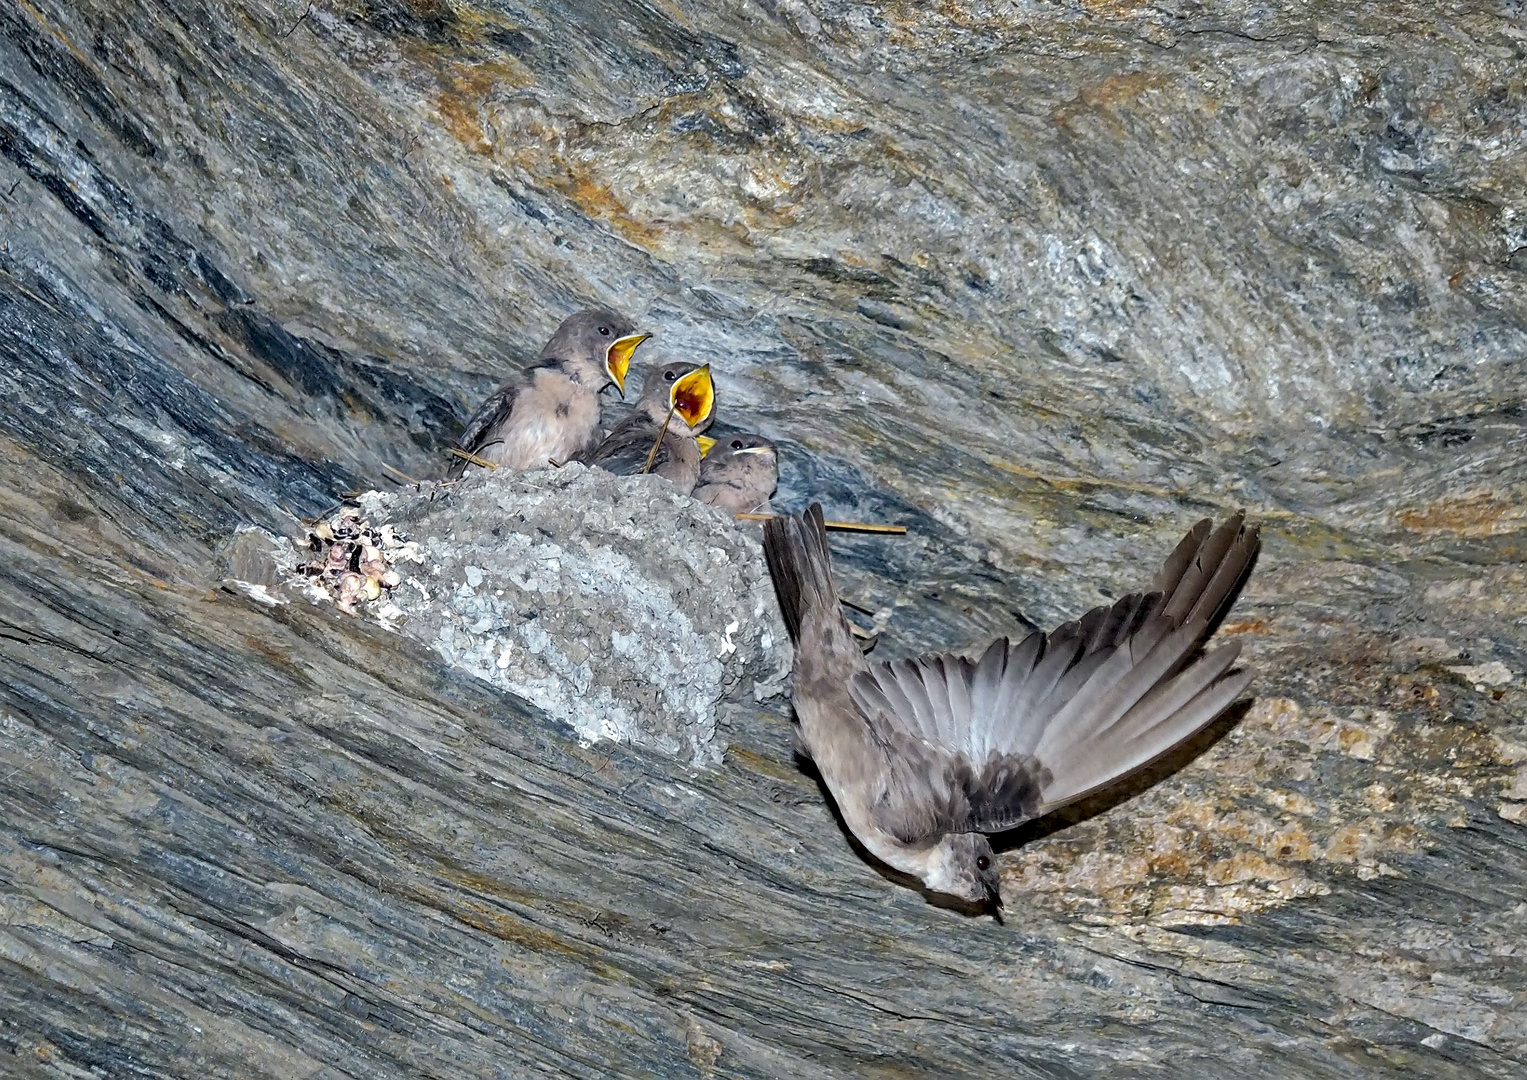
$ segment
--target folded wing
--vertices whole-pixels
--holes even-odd
[[[1047,634],[1034,633],[1016,644],[1000,638],[976,661],[947,653],[876,664],[852,678],[849,690],[887,750],[893,773],[879,811],[884,827],[909,842],[951,831],[1000,831],[1096,791],[1157,758],[1219,716],[1249,684],[1250,672],[1229,670],[1240,652],[1236,643],[1194,655],[1237,595],[1259,547],[1259,532],[1238,513],[1212,532],[1207,519],[1188,533],[1157,574],[1149,593],[1131,595]]]
[[[644,415],[633,415],[623,420],[597,445],[577,455],[573,459],[621,475],[640,474],[645,468],[660,427]],[[653,471],[669,458],[667,444],[659,448],[657,456],[653,463]]]
[[[481,404],[471,417],[454,443],[455,448],[480,456],[497,441],[498,428],[509,419],[523,382],[518,378],[513,378],[503,384]],[[453,455],[447,471],[448,479],[460,478],[469,463],[464,459]]]

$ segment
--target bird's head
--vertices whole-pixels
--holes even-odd
[[[651,335],[636,332],[629,319],[609,309],[595,308],[575,313],[562,323],[542,353],[543,359],[558,359],[569,370],[596,383],[598,388],[614,384],[622,397],[631,360],[636,348]]]
[[[732,458],[745,460],[751,458],[755,458],[763,462],[771,462],[777,459],[777,450],[773,443],[763,436],[749,433],[740,433],[720,441],[721,450],[718,455]]]
[[[989,840],[980,833],[945,834],[934,848],[923,881],[930,891],[947,895],[973,905],[999,910],[1003,907],[995,858]]]
[[[671,411],[674,417],[689,425],[692,431],[699,432],[710,426],[715,406],[715,390],[708,365],[697,365],[686,362],[674,362],[655,367],[648,372],[643,385],[641,400],[651,416],[660,421]]]
[[[676,415],[682,417],[691,429],[697,432],[709,427],[714,414],[715,390],[708,363],[682,376],[673,383],[670,393],[670,401]]]

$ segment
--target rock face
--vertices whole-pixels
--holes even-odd
[[[757,538],[758,528],[697,502],[658,477],[619,477],[574,463],[555,471],[520,474],[477,470],[458,486],[400,501],[382,494],[361,502],[371,514],[407,528],[425,560],[393,593],[404,633],[430,646],[449,663],[532,703],[572,726],[581,740],[635,742],[698,764],[719,762],[727,741],[716,732],[718,713],[725,705],[761,700],[783,693],[792,657]]]
[[[1527,469],[1522,452],[1527,378],[1527,40],[1520,3],[926,3],[759,0],[515,4],[514,0],[32,0],[0,7],[0,1074],[27,1076],[951,1075],[1519,1077],[1527,1057],[1527,682]],[[822,499],[831,516],[908,524],[908,538],[834,538],[847,598],[870,611],[884,657],[1059,621],[1140,583],[1193,519],[1242,506],[1265,523],[1263,560],[1225,630],[1242,638],[1258,698],[1235,723],[1131,789],[1011,837],[1001,858],[1009,921],[970,921],[884,880],[852,851],[815,782],[793,761],[787,712],[777,701],[730,707],[724,761],[704,771],[643,748],[580,741],[565,725],[368,621],[220,589],[229,567],[349,493],[443,472],[442,448],[474,405],[570,311],[593,300],[627,309],[670,355],[712,361],[722,421],[769,436],[782,448],[781,507]]]

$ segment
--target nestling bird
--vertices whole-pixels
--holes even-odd
[[[853,834],[878,860],[921,881],[926,889],[970,904],[1002,906],[996,863],[988,837],[1097,791],[1164,754],[1217,718],[1250,683],[1250,671],[1229,671],[1240,652],[1233,642],[1193,656],[1238,594],[1259,547],[1259,529],[1237,514],[1211,532],[1209,520],[1199,521],[1169,557],[1146,593],[1129,595],[1048,633],[1035,632],[1016,644],[1000,638],[976,661],[948,653],[870,664],[864,659],[839,610],[820,505],[814,503],[805,514],[766,521],[763,547],[796,654],[792,694],[802,740]]]
[[[778,462],[776,448],[772,442],[760,435],[743,433],[721,440],[704,456],[700,468],[698,484],[692,494],[698,500],[727,510],[733,513],[766,512],[769,498],[775,490],[778,480]]]
[[[612,383],[624,397],[625,378],[633,352],[649,335],[635,332],[631,321],[610,309],[589,309],[566,318],[540,353],[535,364],[506,380],[475,412],[454,444],[457,448],[494,463],[518,470],[544,468],[552,461],[562,462],[588,447],[596,436],[599,417],[598,393]],[[452,479],[462,476],[469,462],[454,456],[447,474]]]
[[[677,362],[653,368],[644,381],[643,390],[632,414],[620,422],[597,446],[574,459],[624,476],[651,471],[669,480],[687,494],[693,490],[700,474],[701,455],[696,435],[710,426],[714,414],[715,392],[708,365]]]

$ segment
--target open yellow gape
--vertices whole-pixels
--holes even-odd
[[[708,363],[675,381],[670,390],[670,407],[692,428],[700,426],[710,415],[714,407],[715,399],[714,385]]]
[[[635,333],[618,338],[612,342],[606,350],[605,363],[607,373],[617,386],[622,398],[624,398],[624,387],[631,359],[637,347],[651,336],[644,333]]]

